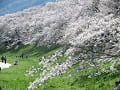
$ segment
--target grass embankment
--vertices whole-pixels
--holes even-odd
[[[47,56],[51,54],[57,50],[58,48],[58,46],[54,47],[48,48],[44,46],[42,47],[38,47],[32,46],[26,45],[28,46],[22,46],[17,49],[13,49],[7,50],[3,47],[1,45],[0,50],[0,57],[5,55],[6,57],[7,55],[7,63],[13,64],[12,65],[11,67],[7,69],[2,69],[4,70],[0,71],[0,85],[2,88],[2,90],[27,90],[27,88],[30,82],[34,80],[35,80],[36,76],[37,78],[39,74],[34,77],[27,77],[25,76],[26,72],[26,70],[27,70],[33,66],[38,66],[39,58],[41,58],[43,56]],[[28,58],[18,58],[19,60],[18,65],[14,65],[13,66],[14,62],[16,56],[20,56],[22,53],[28,55]]]
[[[7,62],[12,64],[13,66],[12,65],[9,69],[5,69],[1,71],[0,72],[0,86],[1,86],[3,90],[27,90],[27,88],[30,82],[34,81],[38,76],[39,78],[39,73],[36,73],[34,77],[27,77],[25,76],[26,72],[27,69],[28,71],[31,67],[32,66],[36,66],[37,68],[39,59],[40,58],[43,56],[48,56],[55,52],[55,51],[59,49],[58,47],[51,48],[43,47],[25,46],[24,46],[17,49],[6,50],[2,48],[0,48],[1,49],[0,56],[5,55],[7,56]],[[95,73],[96,71],[95,69],[87,65],[82,70],[79,70],[80,64],[81,62],[78,63],[74,65],[70,68],[68,69],[67,73],[63,74],[64,75],[57,76],[50,80],[48,80],[41,86],[37,89],[35,90],[113,90],[115,87],[115,81],[119,81],[120,79],[120,58],[116,58],[117,64],[116,62],[115,68],[119,69],[117,70],[119,71],[114,73],[114,72],[106,74],[107,73],[104,73],[99,76],[95,76],[91,78],[88,78],[88,75],[92,74],[90,73]],[[13,64],[16,56],[20,55],[22,53],[28,54],[29,57],[28,58],[20,59],[19,57],[19,60],[18,65],[14,66]],[[109,63],[104,64],[99,67],[99,70],[104,68],[107,69],[110,67],[111,63],[107,62]],[[65,57],[62,58],[56,62],[62,64],[65,60]],[[86,68],[86,67],[88,66],[89,68],[90,69]],[[76,70],[78,69],[79,71],[77,72]],[[5,53],[2,53],[3,52]]]
[[[63,74],[64,75],[57,76],[51,80],[45,81],[47,82],[36,90],[114,90],[115,86],[116,88],[115,83],[116,81],[120,81],[120,58],[116,58],[115,60],[117,61],[115,65],[115,69],[116,67],[118,71],[117,72],[105,73],[101,73],[103,74],[96,76],[91,77],[93,78],[88,78],[89,75],[93,73],[97,73],[96,69],[92,67],[89,67],[89,65],[87,65],[82,69],[81,70],[79,69],[80,65],[81,62],[74,65],[70,68],[68,69],[67,73]],[[111,62],[107,62],[107,63],[102,65],[98,67],[99,71],[104,68],[105,70],[106,68],[106,70],[110,68],[111,64]],[[90,68],[87,68],[88,67]]]

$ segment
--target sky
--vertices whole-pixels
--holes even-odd
[[[6,14],[13,13],[18,12],[16,11],[21,11],[30,7],[36,6],[39,5],[44,6],[47,2],[56,1],[54,0],[0,0],[0,16],[2,16]]]

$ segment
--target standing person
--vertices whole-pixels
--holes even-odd
[[[2,90],[1,86],[0,85],[0,90]]]
[[[17,55],[14,63],[14,65],[17,65],[18,61]]]
[[[4,57],[2,55],[1,59],[3,64]]]
[[[24,55],[22,52],[21,57],[23,60]]]
[[[5,63],[6,65],[7,60],[6,56],[4,56]]]
[[[120,90],[120,81],[116,82],[115,81],[116,87],[114,90]]]

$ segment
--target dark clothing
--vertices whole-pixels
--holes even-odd
[[[23,58],[24,56],[23,52],[20,57]]]
[[[5,61],[5,65],[7,60],[6,56],[3,56],[1,57],[2,63]]]
[[[5,62],[6,65],[6,60],[4,60]]]
[[[7,60],[6,56],[4,56],[5,63],[6,65],[6,60]]]
[[[0,89],[1,90],[2,90],[1,86]]]
[[[2,55],[1,59],[3,63],[4,60],[4,57]]]
[[[116,90],[120,90],[120,84],[114,89]]]

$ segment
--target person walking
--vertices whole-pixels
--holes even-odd
[[[14,65],[17,65],[18,61],[17,55],[14,63]]]

